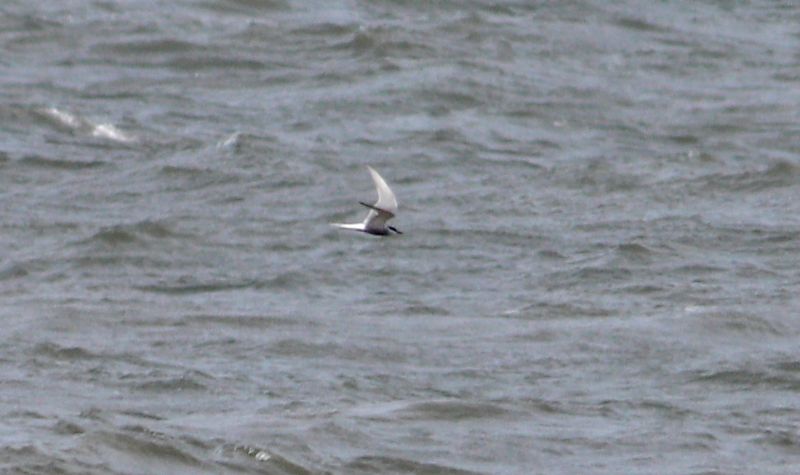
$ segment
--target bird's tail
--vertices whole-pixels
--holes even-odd
[[[330,223],[331,226],[343,229],[358,231],[362,231],[364,228],[363,223],[343,224],[345,223]]]

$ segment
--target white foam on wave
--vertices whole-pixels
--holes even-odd
[[[111,124],[99,124],[94,126],[92,133],[92,136],[125,143],[129,143],[133,141],[133,138],[124,133]]]
[[[237,131],[233,133],[222,141],[218,142],[217,145],[218,148],[229,148],[238,145],[239,140],[241,133]]]
[[[110,123],[96,123],[89,120],[59,109],[55,107],[51,107],[43,110],[46,116],[55,121],[58,125],[70,128],[70,129],[87,133],[94,137],[124,143],[129,143],[134,141],[133,137],[125,133]]]
[[[49,117],[55,120],[62,125],[77,129],[82,125],[81,121],[75,116],[67,112],[58,109],[54,107],[50,107],[44,111]]]

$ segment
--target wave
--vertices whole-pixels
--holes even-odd
[[[416,302],[409,302],[403,310],[404,315],[425,316],[447,316],[451,314],[446,307],[435,305],[429,305],[417,300]]]
[[[134,142],[135,138],[119,129],[114,125],[110,123],[105,123],[95,122],[75,114],[53,107],[49,107],[37,111],[43,118],[57,127],[71,132],[87,134],[94,137],[125,144]]]
[[[795,392],[800,391],[800,380],[794,372],[776,371],[770,368],[736,368],[732,369],[719,369],[704,371],[696,371],[690,374],[689,380],[693,383],[703,384],[722,385],[741,390],[755,390],[764,391],[766,387],[774,390]]]
[[[86,444],[102,459],[106,460],[112,467],[107,467],[111,473],[129,473],[130,467],[135,466],[147,473],[199,473],[211,471],[208,463],[202,460],[199,455],[195,455],[191,447],[178,439],[140,426],[129,426],[121,430],[99,430],[84,435]]]
[[[693,318],[698,328],[714,335],[740,335],[744,337],[754,336],[760,338],[772,336],[777,337],[786,334],[790,329],[780,322],[770,320],[759,314],[734,310],[711,310],[694,312]]]
[[[443,401],[429,401],[411,404],[397,413],[401,417],[407,419],[438,420],[455,421],[469,419],[490,418],[494,418],[510,414],[508,410],[498,405],[487,403],[469,402],[450,400]]]
[[[784,160],[779,160],[762,169],[745,171],[740,173],[730,174],[714,174],[700,178],[693,183],[701,186],[703,190],[719,190],[737,192],[757,192],[790,186],[796,186],[800,180],[800,165]]]
[[[503,312],[502,316],[507,317],[527,319],[525,318],[537,319],[588,318],[607,317],[615,315],[615,311],[593,304],[589,304],[577,301],[569,302],[551,302],[542,301],[511,309]]]
[[[179,53],[203,50],[203,46],[185,41],[167,38],[167,39],[148,40],[121,42],[101,45],[94,48],[95,51],[112,53],[116,55],[135,54],[172,53]]]
[[[98,355],[84,348],[77,346],[66,347],[50,342],[44,342],[35,346],[33,350],[34,355],[46,357],[61,361],[66,360],[87,360],[100,358]]]
[[[29,274],[29,270],[25,266],[18,263],[11,263],[0,268],[0,281],[9,279],[22,278]]]
[[[352,37],[333,46],[335,50],[349,51],[356,56],[369,56],[381,59],[387,59],[398,56],[409,58],[419,58],[432,57],[434,50],[428,44],[413,40],[413,36],[402,38],[400,33],[393,31],[389,28],[379,27],[375,28],[359,28]]]
[[[115,247],[128,245],[134,243],[142,243],[152,239],[162,239],[180,236],[171,230],[169,226],[161,222],[146,220],[131,224],[121,224],[103,228],[88,238],[81,242],[85,244],[99,244],[105,246]]]
[[[291,288],[306,285],[306,279],[300,273],[288,272],[269,279],[237,279],[225,280],[191,281],[165,282],[156,284],[137,286],[136,288],[141,291],[174,295],[216,292],[244,289],[276,289]]]
[[[45,169],[64,170],[81,170],[101,167],[106,165],[106,162],[97,160],[88,161],[72,160],[46,157],[39,155],[29,155],[22,158],[18,161],[19,164],[25,166]]]
[[[220,449],[220,454],[224,459],[224,464],[227,468],[232,466],[239,469],[243,472],[250,472],[254,470],[259,473],[279,474],[290,475],[309,475],[314,472],[309,469],[289,460],[272,449],[257,446],[242,444],[226,444]]]
[[[217,0],[214,1],[208,0],[199,4],[210,10],[214,11],[230,13],[238,13],[250,15],[255,14],[264,14],[268,12],[275,11],[287,10],[291,8],[291,4],[286,0],[225,0],[221,1]]]
[[[472,419],[497,418],[512,415],[511,411],[497,404],[485,402],[472,402],[457,400],[429,400],[431,401],[411,402],[400,401],[391,403],[372,404],[363,406],[351,411],[353,416],[367,419],[414,420],[457,421]]]
[[[385,473],[403,473],[426,474],[457,475],[474,475],[478,473],[454,467],[396,457],[390,457],[381,455],[377,456],[361,456],[354,459],[345,466],[347,470],[353,472],[359,472],[376,474]]]
[[[258,281],[254,280],[243,280],[241,281],[217,281],[180,284],[159,284],[139,286],[135,287],[140,291],[165,294],[176,295],[217,292],[250,288],[258,288]]]
[[[137,390],[151,392],[163,392],[186,391],[202,391],[208,388],[195,376],[187,374],[176,377],[160,378],[135,384],[133,388]]]
[[[237,328],[259,329],[272,328],[286,326],[292,326],[300,324],[298,320],[290,318],[272,316],[250,315],[220,315],[198,314],[189,314],[182,317],[174,325],[185,326],[206,325],[214,327],[227,326]],[[303,320],[302,324],[307,327],[312,327],[317,324]]]

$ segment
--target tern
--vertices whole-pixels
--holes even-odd
[[[363,222],[350,224],[336,223],[330,225],[343,229],[363,232],[374,235],[385,236],[390,235],[392,231],[397,234],[404,234],[393,226],[389,226],[385,223],[396,215],[398,207],[396,197],[383,178],[371,167],[367,166],[376,188],[378,195],[378,199],[373,205],[360,201],[358,203],[370,209]]]

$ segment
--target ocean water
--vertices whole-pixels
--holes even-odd
[[[775,1],[515,1],[85,0],[45,1],[5,0],[0,9],[0,472],[34,474],[393,474],[800,474],[800,5]],[[332,229],[328,222],[360,221],[375,193],[365,165],[375,166],[396,192],[401,209],[393,222],[404,235],[382,238]]]

